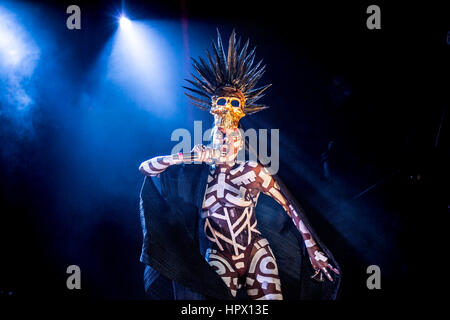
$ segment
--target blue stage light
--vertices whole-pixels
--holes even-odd
[[[119,20],[120,27],[125,30],[131,29],[130,28],[132,23],[131,22],[126,16],[122,15]]]
[[[118,20],[118,29],[109,46],[105,48],[105,54],[100,58],[102,64],[106,62],[106,80],[119,86],[122,94],[126,93],[129,104],[135,102],[139,107],[150,111],[159,116],[170,117],[171,112],[175,111],[177,104],[177,99],[184,96],[179,88],[184,76],[180,72],[183,68],[183,59],[176,54],[183,50],[176,46],[180,45],[179,34],[175,32],[175,24],[167,21],[148,21],[136,20],[130,21],[123,14]]]

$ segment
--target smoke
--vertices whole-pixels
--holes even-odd
[[[20,113],[27,112],[34,104],[30,82],[32,76],[40,56],[40,50],[31,37],[18,22],[16,16],[10,12],[0,7],[0,79],[2,91],[0,98],[1,105],[0,116],[4,116],[15,119],[16,115],[23,119],[24,115]]]
[[[35,104],[34,93],[32,78],[41,54],[39,47],[37,46],[32,37],[21,23],[25,19],[21,19],[10,11],[0,7],[0,141],[1,145],[0,154],[7,159],[11,160],[16,158],[25,141],[29,141],[34,135],[34,131],[32,117],[32,109]]]

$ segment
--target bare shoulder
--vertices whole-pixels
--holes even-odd
[[[250,175],[254,177],[256,177],[261,169],[261,165],[254,161],[246,161],[235,165],[230,171],[230,174],[233,176]]]
[[[259,163],[255,161],[249,160],[246,161],[246,162],[242,164],[242,168],[243,172],[248,172],[252,171],[256,173],[257,174],[262,170],[263,166]]]
[[[252,172],[257,180],[261,182],[266,181],[271,178],[271,176],[269,172],[264,166],[259,163],[255,161],[247,161],[244,166],[243,173],[250,172]]]
[[[270,175],[270,174],[266,167],[265,167],[258,162],[250,160],[245,162],[245,167],[249,169],[247,170],[252,170],[256,173],[259,174],[261,171],[263,175],[264,174]]]
[[[249,160],[248,159],[245,163],[246,168],[247,167],[254,168],[258,168],[258,170],[261,166],[262,167],[257,161]]]

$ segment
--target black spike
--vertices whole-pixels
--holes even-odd
[[[255,96],[251,99],[247,100],[248,104],[251,105],[255,103],[263,97],[266,95],[262,94],[261,95]]]
[[[208,98],[210,98],[210,96],[205,93],[202,91],[201,91],[191,88],[183,86],[182,87],[184,88],[201,96]]]
[[[237,37],[236,46],[235,44],[236,57],[237,59],[239,49],[240,49],[241,38],[239,37]]]
[[[199,58],[202,67],[207,73],[207,79],[204,78],[204,80],[208,83],[211,88],[216,87],[215,82],[215,77],[213,72],[208,66],[202,58]]]
[[[265,64],[256,74],[251,77],[253,78],[248,79],[244,90],[246,92],[252,89],[260,79],[263,75],[265,72]]]
[[[255,66],[244,75],[243,80],[245,82],[246,82],[254,76],[258,71],[259,67],[263,61],[263,59],[261,59]]]
[[[267,89],[270,87],[271,87],[272,84],[267,84],[267,85],[254,89],[250,90],[246,93],[246,97],[248,97],[248,99],[253,99],[260,95]]]
[[[246,73],[248,72],[250,68],[253,63],[256,47],[254,47],[250,53],[244,58],[243,65],[238,76],[239,80],[240,78],[241,80],[242,83],[243,78],[245,78]],[[245,84],[241,83],[240,85],[244,85]]]
[[[223,73],[223,69],[224,70],[221,65],[222,65],[220,59],[218,52],[218,50],[214,42],[212,42],[213,49],[213,53],[215,58],[216,74],[216,78],[218,83],[224,83],[225,81],[225,75],[227,75]]]
[[[209,96],[211,96],[215,93],[214,92],[211,88],[208,87],[206,83],[205,83],[199,79],[194,75],[191,72],[191,75],[197,82],[192,81],[188,79],[184,79],[194,86],[205,93]]]
[[[210,70],[206,67],[208,66],[204,66],[204,63],[201,58],[199,59],[202,61],[202,65],[199,64],[196,60],[192,59],[193,61],[192,65],[193,67],[197,72],[204,80],[208,85],[209,83],[209,87],[213,87],[212,83],[210,82],[216,79],[211,79],[212,75]]]
[[[239,55],[239,60],[242,61],[243,61],[245,56],[246,56],[246,54],[249,44],[249,38],[244,45]]]
[[[234,75],[235,65],[236,56],[235,45],[236,39],[235,32],[234,28],[230,36],[228,46],[227,62],[228,76],[228,81],[230,84],[232,80]]]
[[[217,28],[217,43],[218,41],[217,50],[220,59],[219,62],[220,62],[219,66],[220,66],[222,70],[222,74],[224,75],[225,80],[228,79],[228,72],[225,53],[223,46],[222,39],[219,31]]]
[[[190,101],[190,103],[194,105],[196,107],[204,111],[208,111],[211,109],[206,107],[205,107],[193,101]]]
[[[237,79],[241,79],[242,76],[245,72],[245,61],[247,49],[249,44],[249,40],[247,40],[238,57],[239,64],[238,62],[238,64],[236,77]]]
[[[219,83],[221,83],[217,81],[217,76],[216,76],[218,71],[217,70],[216,65],[211,57],[211,56],[208,50],[206,50],[206,52],[208,60],[210,66],[210,70],[211,70],[214,76],[215,84]]]
[[[248,115],[253,114],[255,113],[263,110],[269,108],[269,106],[261,105],[249,105],[245,107],[244,108],[244,112]]]
[[[255,56],[255,52],[256,46],[249,55],[248,58],[249,58],[246,63],[246,72],[249,72],[249,69],[250,71],[252,66],[256,55]]]
[[[184,94],[196,103],[196,104],[200,105],[205,108],[209,109],[211,105],[210,104],[208,101],[202,100],[195,97],[187,93]]]

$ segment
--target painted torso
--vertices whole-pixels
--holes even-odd
[[[205,228],[205,232],[209,240],[213,242],[218,250],[224,251],[232,255],[237,255],[243,252],[247,247],[260,233],[257,229],[257,223],[254,210],[260,193],[260,184],[258,175],[261,168],[258,164],[251,162],[246,162],[241,164],[237,164],[231,167],[226,165],[219,165],[210,170],[202,207],[203,216],[206,216]]]

